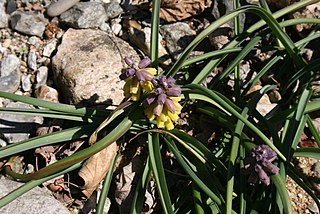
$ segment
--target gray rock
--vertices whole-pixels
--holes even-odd
[[[112,1],[112,2],[108,4],[104,4],[105,9],[107,17],[109,18],[107,19],[111,19],[116,17],[123,13],[123,10],[119,3],[120,2],[114,1]]]
[[[28,53],[27,61],[28,63],[29,68],[31,68],[33,70],[37,70],[37,57],[36,52],[32,51]]]
[[[0,209],[0,213],[5,214],[25,214],[29,213],[36,214],[44,214],[42,213],[51,214],[68,214],[70,213],[66,207],[52,196],[44,192],[40,187],[36,187],[21,196],[17,198],[13,201]],[[22,183],[4,179],[0,179],[0,197],[3,197],[11,191],[21,186]]]
[[[32,88],[31,75],[32,74],[23,74],[21,78],[21,84],[23,91],[28,92],[29,90],[30,92]]]
[[[70,29],[64,34],[61,45],[58,48],[57,54],[52,59],[53,70],[55,82],[62,93],[67,102],[74,104],[79,104],[80,102],[99,103],[110,101],[114,104],[119,104],[123,98],[123,93],[122,89],[124,82],[119,80],[119,76],[124,65],[121,60],[122,56],[131,56],[137,61],[139,61],[137,54],[132,47],[122,40],[118,38],[111,39],[108,34],[100,30],[86,29],[78,30]],[[123,54],[120,55],[119,51]]]
[[[28,40],[29,43],[37,48],[39,45],[39,38],[35,36],[31,36]]]
[[[319,161],[317,162],[312,166],[312,170],[315,174],[317,178],[320,178],[320,162]]]
[[[18,115],[6,114],[0,114],[0,133],[2,133],[8,142],[9,143],[15,143],[29,138],[30,134],[34,132],[37,125],[42,124],[43,120],[43,118],[42,117],[34,116]],[[10,103],[3,107],[22,108],[33,108],[32,106],[24,103],[14,102],[10,102]]]
[[[233,4],[233,0],[226,0],[222,1],[213,1],[212,4],[213,2],[212,12],[211,12],[215,19],[218,19],[224,15],[234,10]],[[241,31],[243,31],[245,20],[245,15],[243,12],[240,16],[240,25]],[[234,22],[233,20],[228,22],[223,26],[225,27],[229,27],[234,33]]]
[[[46,85],[46,84],[48,77],[48,68],[45,66],[41,66],[38,70],[36,76],[36,82],[37,80],[36,88],[40,87],[38,86]]]
[[[54,38],[52,39],[49,41],[48,41],[43,50],[43,56],[48,57],[50,57],[53,52],[56,48],[58,41],[58,40]]]
[[[183,51],[189,44],[194,38],[196,33],[190,28],[188,24],[180,22],[175,23],[161,26],[160,31],[166,42],[166,46],[169,52],[174,59],[178,59],[178,58]]]
[[[107,22],[107,17],[103,4],[96,2],[80,2],[77,4],[69,10],[61,14],[60,18],[61,22],[62,22],[72,27],[77,28],[95,28],[101,26],[106,20]]]
[[[47,15],[52,17],[57,16],[61,14],[66,11],[72,7],[81,0],[59,0],[57,1],[52,1],[50,5],[48,6],[47,11]]]
[[[0,28],[4,28],[8,27],[8,16],[7,18],[6,10],[5,6],[6,0],[0,0]]]
[[[25,12],[17,11],[13,13],[12,14],[10,18],[11,23],[11,27],[15,30],[28,35],[37,36],[41,37],[45,29],[46,24],[47,20],[44,18],[43,14],[34,12]]]
[[[20,62],[19,58],[14,55],[8,55],[8,56],[4,58],[1,62],[0,75],[0,91],[13,92],[14,92],[18,89],[20,82],[20,76],[21,74],[19,69],[20,63]]]
[[[142,50],[146,55],[150,55],[150,48],[151,40],[150,42],[151,34],[151,28],[149,27],[144,27],[143,29],[139,29],[134,27],[129,27],[128,30],[129,38],[130,42],[131,42]],[[158,43],[159,51],[159,62],[164,65],[166,66],[170,65],[171,61],[171,59],[169,55],[164,46],[160,43],[163,39],[161,35],[159,34],[159,45]]]
[[[8,14],[10,14],[14,12],[15,10],[16,12],[17,6],[15,0],[8,0],[7,2],[7,6],[6,10]]]

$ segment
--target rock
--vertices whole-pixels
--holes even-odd
[[[43,50],[43,56],[48,57],[50,57],[53,52],[56,48],[58,41],[58,40],[54,38],[50,40],[49,40],[45,46]]]
[[[60,0],[56,1],[52,1],[50,5],[48,6],[47,11],[47,15],[52,17],[57,16],[61,14],[69,9],[79,2],[81,0]]]
[[[233,0],[226,0],[224,1],[213,1],[213,7],[211,14],[215,17],[213,18],[218,19],[224,15],[234,10],[233,4]],[[242,32],[244,28],[245,20],[245,15],[243,12],[240,16],[240,31]],[[234,21],[232,20],[233,21],[229,21],[221,27],[231,28],[230,29],[233,33],[234,31]]]
[[[27,63],[28,61],[28,67],[32,69],[33,70],[37,70],[37,56],[35,51],[30,51],[28,54]]]
[[[51,87],[44,85],[45,86],[41,86],[35,90],[35,97],[38,99],[44,100],[52,102],[56,102],[57,103],[59,102],[59,98],[58,91],[55,89]]]
[[[269,96],[270,101],[273,103],[278,103],[282,98],[282,97],[279,91],[275,90],[272,91],[268,94]]]
[[[257,111],[263,116],[267,115],[268,113],[274,109],[277,105],[278,104],[264,104],[258,103],[256,107]]]
[[[6,10],[8,14],[10,14],[14,12],[15,10],[16,12],[17,6],[15,0],[8,0],[7,2],[7,6]]]
[[[103,4],[96,2],[80,2],[77,4],[69,10],[61,14],[60,18],[61,22],[75,28],[93,28],[101,26],[106,20],[107,22],[107,17]]]
[[[31,133],[35,132],[36,126],[43,123],[43,118],[38,116],[15,115],[11,114],[0,114],[0,121],[2,121],[0,124],[0,131],[4,136],[6,139],[8,143],[13,143],[20,142],[20,141],[28,139]],[[4,107],[19,108],[28,108],[30,109],[34,107],[32,106],[24,103],[14,102],[10,102]]]
[[[18,89],[20,82],[20,69],[19,71],[20,62],[19,58],[14,55],[8,55],[8,56],[4,58],[1,62],[0,73],[0,91],[13,92],[14,92]]]
[[[8,27],[8,18],[6,12],[5,3],[6,5],[6,0],[0,0],[0,28],[4,28]]]
[[[320,131],[320,118],[315,118],[314,120],[313,118],[313,123],[316,128],[318,131],[319,133]]]
[[[21,80],[21,84],[23,91],[28,92],[29,90],[30,92],[32,88],[31,75],[32,74],[23,74]]]
[[[320,162],[318,161],[312,166],[312,170],[315,174],[317,178],[320,178]]]
[[[81,102],[100,103],[112,100],[112,104],[119,104],[123,98],[123,93],[122,89],[124,82],[119,80],[119,76],[124,65],[119,52],[120,49],[122,56],[132,56],[135,61],[139,61],[137,54],[132,47],[122,40],[118,38],[111,39],[108,34],[100,30],[86,29],[78,30],[70,29],[64,34],[61,45],[58,48],[57,54],[53,57],[52,62],[55,82],[67,102],[73,104],[78,104]]]
[[[39,38],[35,36],[31,36],[28,40],[29,43],[37,48],[39,47]]]
[[[166,42],[166,46],[169,52],[174,59],[177,60],[180,55],[183,51],[189,44],[194,38],[196,33],[190,28],[188,24],[180,22],[175,23],[161,26],[160,31]]]
[[[40,87],[38,86],[46,85],[46,84],[48,77],[48,67],[44,66],[41,66],[38,70],[36,75],[36,79],[37,85],[36,83],[36,88]]]
[[[151,29],[150,27],[146,27],[142,28],[138,23],[131,22],[127,22],[129,23],[128,29],[129,39],[132,43],[140,48],[146,55],[150,55],[150,48],[151,40],[150,42]],[[164,40],[163,39],[161,35],[159,33],[159,62],[164,65],[166,66],[170,65],[171,61],[170,57],[164,46],[162,45],[160,41]]]
[[[215,49],[219,49],[223,48],[223,46],[229,43],[232,34],[232,30],[228,27],[220,27],[211,34],[208,37],[211,44]]]
[[[104,4],[106,14],[108,19],[111,19],[116,17],[123,13],[123,10],[119,3],[120,2],[114,1],[110,1],[112,2],[108,4]]]
[[[320,18],[320,2],[317,3],[309,5],[306,7],[291,14],[292,18],[296,19],[301,18]],[[302,33],[303,31],[307,31],[305,32],[308,33],[310,29],[314,26],[314,24],[306,23],[301,23],[303,24],[299,24],[295,25],[295,30],[296,28],[297,32]],[[303,36],[304,38],[304,35]]]
[[[49,214],[69,214],[68,209],[61,203],[52,196],[45,192],[39,187],[36,187],[31,190],[27,192],[10,203],[0,209],[0,213],[7,214],[12,213],[25,213],[40,214],[44,213]],[[11,191],[19,187],[23,184],[21,183],[5,179],[0,179],[0,197],[3,197]]]
[[[44,14],[33,12],[25,12],[17,11],[13,13],[12,14],[10,18],[11,23],[11,27],[15,30],[28,35],[42,37],[42,35],[45,29],[46,24],[46,20],[43,15]]]

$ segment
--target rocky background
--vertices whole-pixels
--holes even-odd
[[[4,91],[56,102],[61,102],[81,106],[97,105],[113,107],[119,104],[123,98],[122,89],[123,83],[118,77],[124,65],[123,56],[129,56],[138,61],[144,54],[148,55],[150,47],[150,20],[151,3],[146,0],[93,0],[89,1],[69,0],[0,0],[0,91]],[[161,17],[159,53],[161,67],[165,69],[178,58],[180,54],[193,38],[213,21],[232,9],[232,1],[199,0],[189,1],[181,1],[167,0],[161,2]],[[21,141],[36,133],[38,127],[44,123],[44,118],[0,114],[0,146]],[[30,213],[70,213],[63,205],[41,189],[37,188],[0,210],[1,213],[18,213],[20,209],[30,210]],[[192,55],[197,55],[220,48],[227,44],[233,35],[233,23],[227,23],[216,32],[211,35]],[[297,213],[319,212],[311,199],[291,181],[287,181],[294,208]],[[291,15],[295,17],[319,17],[319,3]],[[303,160],[303,167],[311,175],[320,176],[319,162],[312,160]],[[2,178],[0,182],[0,197],[21,184]],[[268,112],[279,99],[276,94],[266,97],[266,101],[259,106],[261,112]],[[20,107],[35,108],[32,106],[4,99],[0,99],[0,107]],[[285,7],[291,1],[269,1],[274,8]],[[241,18],[242,28],[255,20],[243,15]],[[243,62],[242,69],[245,76],[250,69],[250,62]],[[310,25],[300,25],[296,27],[297,33],[302,33]],[[262,60],[268,57],[268,53],[257,52],[256,57]],[[306,49],[305,54],[311,56],[315,50]],[[259,1],[249,0],[244,4],[257,4]]]

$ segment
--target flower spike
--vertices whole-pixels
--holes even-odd
[[[258,181],[259,180],[266,185],[270,185],[270,178],[268,174],[269,173],[275,174],[279,173],[279,169],[280,170],[277,166],[272,163],[277,157],[276,153],[268,146],[266,145],[259,145],[252,149],[252,150],[249,156],[248,156],[244,159],[244,163],[245,165],[242,171],[246,174],[250,174],[248,181],[251,185],[255,185]]]
[[[158,128],[165,128],[169,130],[174,128],[173,122],[177,121],[179,117],[180,112],[182,108],[178,102],[180,101],[181,89],[175,83],[174,78],[170,77],[161,76],[159,79],[155,79],[151,80],[155,89],[148,96],[144,103],[146,108],[145,109],[145,113],[150,120],[155,120]]]
[[[134,101],[138,101],[140,99],[140,95],[142,91],[141,87],[142,88],[146,91],[150,92],[153,88],[153,84],[151,82],[155,77],[153,76],[157,73],[155,68],[149,68],[146,66],[150,66],[151,60],[147,57],[146,57],[139,62],[138,67],[129,56],[124,58],[125,63],[130,67],[118,77],[126,82],[124,86],[124,94],[126,98],[130,98]]]

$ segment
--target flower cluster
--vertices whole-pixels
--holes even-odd
[[[250,174],[248,181],[251,185],[255,185],[258,181],[258,179],[266,185],[270,185],[270,178],[268,174],[266,173],[271,173],[276,174],[279,172],[279,168],[275,165],[272,163],[277,157],[276,153],[268,146],[266,145],[259,145],[252,149],[252,150],[249,156],[247,156],[244,160],[244,164],[245,164],[243,172],[246,174]]]
[[[151,61],[148,57],[146,57],[140,61],[138,65],[136,65],[130,57],[125,57],[124,59],[125,63],[129,66],[126,71],[121,74],[120,77],[121,80],[125,80],[126,82],[124,86],[124,94],[126,98],[130,98],[134,101],[138,101],[140,99],[141,89],[142,87],[145,91],[149,92],[152,91],[153,87],[151,80],[155,78],[154,75],[156,74],[156,70],[157,69],[146,67],[150,65]]]
[[[137,66],[130,57],[125,57],[124,60],[129,67],[127,70],[120,75],[120,79],[126,81],[124,88],[124,94],[126,98],[131,98],[131,100],[136,101],[140,100],[140,95],[143,88],[146,92],[150,92],[144,103],[145,107],[145,113],[149,120],[155,120],[158,128],[165,128],[169,130],[174,128],[173,122],[177,120],[179,115],[182,108],[178,101],[180,101],[181,89],[175,83],[175,78],[162,76],[158,79],[155,79],[156,69],[146,67],[150,65],[150,59],[146,56]]]
[[[157,128],[165,128],[169,130],[174,128],[173,122],[177,120],[179,115],[182,108],[179,102],[181,99],[180,94],[181,96],[181,89],[175,83],[175,78],[162,76],[158,79],[154,79],[151,81],[153,84],[155,89],[149,95],[145,101],[145,113],[150,120],[156,120]]]

